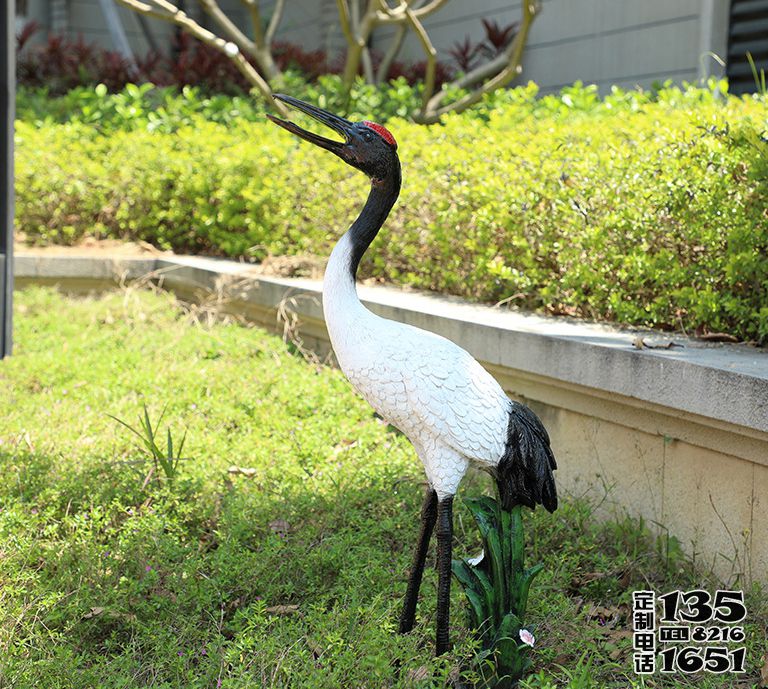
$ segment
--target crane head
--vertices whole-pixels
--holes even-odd
[[[397,154],[397,144],[391,133],[381,125],[368,121],[352,122],[318,107],[292,97],[275,93],[274,98],[307,114],[336,132],[344,141],[329,139],[306,130],[289,121],[283,120],[268,114],[267,116],[271,121],[299,137],[333,153],[350,165],[364,172],[374,181],[383,180],[394,174],[399,172],[399,160]]]

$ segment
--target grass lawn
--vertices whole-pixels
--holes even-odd
[[[44,288],[16,292],[15,354],[0,366],[0,688],[191,687],[441,687],[461,673],[466,684],[473,678],[474,641],[466,630],[461,591],[453,585],[453,652],[437,661],[432,657],[436,578],[433,569],[426,571],[415,632],[404,637],[394,633],[415,538],[424,480],[422,470],[407,440],[376,418],[336,369],[309,365],[278,338],[255,328],[219,321],[213,324],[165,294],[126,290],[91,298],[67,298]],[[569,498],[553,516],[539,510],[528,519],[529,563],[546,563],[532,590],[528,616],[537,636],[534,669],[523,687],[752,687],[758,685],[768,619],[767,599],[756,588],[747,594],[747,675],[636,678],[632,670],[630,605],[632,590],[717,589],[717,583],[692,568],[673,539],[654,541],[641,523],[628,519],[599,524],[592,516],[593,504]],[[162,430],[168,423],[177,442],[187,430],[184,458],[173,483],[152,473],[132,435],[107,414],[135,423],[145,403],[154,419],[167,404]],[[455,556],[477,553],[479,537],[466,509],[457,501]],[[473,473],[461,487],[464,497],[491,489],[490,478]]]

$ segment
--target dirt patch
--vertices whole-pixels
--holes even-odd
[[[111,239],[102,239],[86,238],[76,245],[68,246],[55,245],[41,246],[30,245],[17,239],[14,243],[14,252],[41,256],[50,255],[97,256],[109,255],[128,256],[145,256],[152,255],[157,256],[161,255],[166,256],[173,255],[173,251],[163,251],[145,242],[128,242]]]
[[[173,251],[163,251],[146,242],[123,241],[112,239],[104,239],[86,238],[72,246],[51,245],[41,246],[29,245],[17,236],[14,246],[14,252],[37,256],[107,256],[130,257],[171,256],[175,255]],[[281,277],[297,277],[315,279],[322,278],[326,261],[319,257],[307,254],[291,256],[269,256],[259,264],[253,264],[254,272],[265,275]]]
[[[282,277],[298,277],[314,279],[321,279],[323,275],[326,261],[316,256],[310,255],[296,255],[292,256],[267,256],[258,267],[258,272],[267,275]]]

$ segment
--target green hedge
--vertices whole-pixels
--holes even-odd
[[[244,121],[263,121],[266,110],[263,98],[217,94],[207,95],[192,86],[178,90],[173,87],[156,87],[151,84],[134,85],[129,83],[123,91],[109,94],[106,86],[78,87],[61,96],[50,96],[46,89],[20,88],[17,92],[16,103],[17,117],[25,121],[46,124],[76,122],[87,124],[103,133],[119,130],[146,129],[152,131],[172,132],[201,118],[235,127]],[[336,75],[325,75],[310,84],[298,74],[288,72],[275,87],[276,92],[284,92],[314,103],[323,103],[326,108],[346,112],[350,118],[364,119],[374,114],[382,121],[395,116],[406,117],[418,108],[421,101],[418,88],[411,87],[403,77],[380,86],[373,86],[360,81],[345,95],[341,78]],[[479,115],[484,108],[476,108],[472,114]]]
[[[768,342],[768,112],[765,97],[722,98],[709,89],[666,89],[650,94],[616,92],[601,101],[593,89],[576,87],[541,100],[532,85],[496,95],[470,114],[446,117],[443,126],[422,127],[394,117],[388,123],[399,142],[405,182],[399,203],[360,267],[363,275],[489,302],[503,300],[526,309],[689,331],[725,331],[743,339]],[[361,206],[367,192],[366,180],[333,157],[256,118],[228,117],[216,123],[202,113],[185,114],[166,127],[150,126],[146,114],[125,126],[95,126],[75,117],[61,124],[43,116],[17,122],[17,226],[34,242],[68,243],[87,235],[141,239],[173,250],[263,259],[266,255],[304,253],[325,256]]]

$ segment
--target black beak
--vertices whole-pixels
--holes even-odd
[[[273,94],[274,98],[307,114],[332,129],[344,138],[343,142],[328,139],[303,129],[291,122],[266,114],[271,121],[299,137],[340,156],[344,145],[350,140],[350,134],[353,123],[343,118],[337,116],[327,111],[297,99],[283,94]]]

